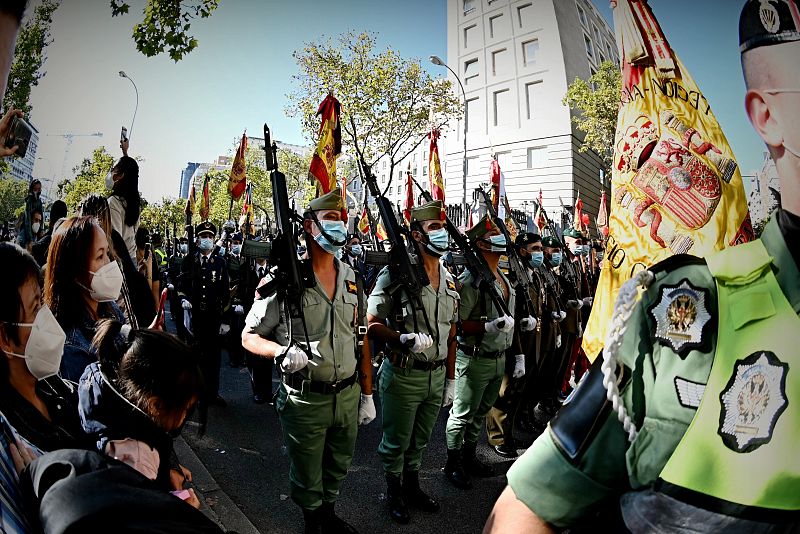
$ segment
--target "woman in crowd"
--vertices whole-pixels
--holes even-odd
[[[60,220],[67,216],[67,205],[61,200],[57,200],[52,203],[50,210],[49,228],[47,233],[32,246],[32,253],[36,261],[42,267],[46,264],[47,255],[54,230]]]
[[[196,360],[189,347],[169,333],[148,329],[133,329],[114,320],[104,320],[99,323],[93,342],[99,361],[89,365],[80,380],[80,411],[85,431],[96,437],[99,451],[122,461],[162,487],[199,506],[196,496],[191,491],[183,493],[184,470],[178,465],[173,453],[173,438],[179,435],[189,410],[196,403],[202,387],[201,373]]]
[[[138,188],[139,178],[139,170],[137,161],[127,155],[128,141],[124,140],[121,144],[123,155],[113,168],[106,180],[106,185],[112,192],[108,199],[110,209],[112,229],[120,235],[125,244],[125,250],[132,261],[136,259],[136,246],[135,237],[139,222],[140,212],[140,196]],[[117,255],[121,255],[123,251],[117,249]]]
[[[39,230],[33,231],[34,218],[34,214],[38,212],[40,219],[40,226],[43,212],[43,206],[40,198],[42,185],[39,179],[34,179],[30,182],[28,192],[25,198],[25,208],[23,214],[18,236],[18,244],[29,251],[32,245],[36,241]]]
[[[57,376],[64,348],[65,334],[46,304],[42,302],[39,267],[31,255],[15,244],[1,243],[0,248],[0,262],[4,267],[5,276],[0,284],[0,394],[0,411],[12,428],[40,453],[58,449],[80,447],[90,445],[80,423],[77,410],[78,398],[76,385],[65,381]]]
[[[120,321],[125,321],[122,312],[115,302],[120,294],[122,283],[122,274],[117,263],[109,259],[109,247],[106,235],[93,217],[71,217],[63,222],[53,236],[45,272],[45,301],[66,333],[66,342],[60,368],[61,377],[77,382],[86,366],[97,359],[91,345],[97,321],[104,318],[113,318]]]

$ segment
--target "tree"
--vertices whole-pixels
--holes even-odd
[[[176,62],[180,60],[198,46],[198,41],[189,32],[191,28],[192,20],[199,18],[208,18],[217,7],[220,0],[146,0],[143,12],[143,20],[133,27],[133,38],[138,51],[148,57],[155,56],[166,51],[172,60]],[[126,15],[129,11],[130,5],[122,0],[111,0],[112,17]]]
[[[76,166],[73,171],[77,175],[72,179],[65,179],[58,184],[58,197],[64,200],[67,205],[69,214],[75,214],[82,200],[91,193],[96,193],[106,196],[111,193],[105,186],[105,176],[114,164],[114,158],[106,152],[105,147],[97,147],[90,158],[85,158],[80,165]]]
[[[621,85],[621,76],[618,66],[609,61],[605,61],[600,66],[599,70],[587,80],[577,78],[568,88],[567,92],[561,102],[572,110],[576,110],[581,113],[572,117],[572,121],[578,129],[585,133],[584,141],[580,148],[581,153],[592,150],[601,156],[607,171],[612,168],[614,140],[620,103]]]
[[[39,80],[47,74],[42,69],[46,60],[45,50],[53,41],[50,31],[53,14],[60,4],[60,0],[42,0],[42,3],[35,8],[33,17],[20,28],[15,46],[14,57],[9,74],[7,90],[3,98],[3,109],[14,107],[28,114],[33,109],[29,101],[32,87],[38,85]]]
[[[4,222],[9,221],[17,216],[20,210],[24,208],[25,198],[28,188],[28,184],[26,181],[13,178],[0,179],[0,221]]]
[[[440,129],[450,120],[460,118],[462,106],[449,81],[432,78],[422,67],[419,60],[404,59],[391,48],[377,52],[375,34],[347,32],[334,39],[319,43],[308,43],[304,48],[292,53],[302,72],[292,78],[299,88],[287,95],[290,103],[286,111],[289,116],[300,116],[304,130],[309,139],[316,140],[319,124],[316,114],[318,106],[328,91],[332,91],[341,104],[341,124],[343,135],[343,144],[352,150],[357,158],[363,157],[370,167],[381,157],[388,157],[391,177],[396,164],[416,149],[432,126]]]
[[[139,226],[147,229],[152,232],[157,231],[161,232],[163,237],[165,225],[171,233],[174,226],[182,233],[185,221],[185,200],[165,197],[159,201],[152,203],[145,202],[141,212]]]

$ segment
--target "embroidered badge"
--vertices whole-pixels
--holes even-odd
[[[674,382],[677,396],[681,406],[694,409],[698,408],[706,388],[706,384],[703,384],[695,382],[676,376]]]
[[[759,11],[760,19],[765,30],[771,33],[775,33],[779,30],[780,24],[780,17],[776,8],[772,5],[771,0],[760,0],[761,5]]]
[[[733,375],[720,395],[721,407],[719,433],[725,445],[732,450],[741,453],[751,452],[771,440],[772,434],[777,421],[787,406],[788,402],[785,391],[786,375],[789,366],[779,360],[774,353],[767,351],[759,351],[735,363]]]
[[[347,280],[346,283],[346,287],[348,292],[352,294],[357,294],[357,285],[354,281]]]
[[[706,308],[707,291],[693,287],[687,280],[682,280],[679,286],[661,287],[661,297],[657,305],[651,308],[650,312],[656,322],[655,337],[662,342],[669,345],[677,353],[686,352],[701,345],[706,324],[710,321],[711,317]]]
[[[453,291],[457,290],[456,289],[455,283],[453,281],[449,280],[447,280],[447,288]]]

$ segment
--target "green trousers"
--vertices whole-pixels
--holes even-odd
[[[290,461],[290,494],[293,501],[304,509],[314,510],[324,503],[333,503],[337,500],[340,487],[346,475],[354,453],[357,431],[360,388],[357,383],[335,394],[320,394],[297,390],[281,383],[276,404]]]
[[[384,360],[380,371],[379,386],[382,402],[383,437],[377,449],[386,473],[401,474],[403,470],[418,471],[420,467],[422,456],[427,446],[441,406],[445,381],[445,366],[433,371],[395,368],[388,360]]]
[[[476,443],[478,439],[485,418],[496,401],[505,371],[505,355],[496,359],[480,358],[470,358],[458,350],[456,364],[456,374],[455,397],[446,426],[446,440],[448,449],[461,449],[464,442]]]

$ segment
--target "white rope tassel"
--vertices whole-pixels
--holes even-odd
[[[633,442],[637,435],[637,430],[630,418],[620,396],[618,384],[623,374],[617,370],[623,365],[618,361],[617,356],[624,332],[637,301],[639,286],[647,287],[655,280],[655,276],[648,270],[639,272],[622,285],[616,300],[610,326],[606,337],[601,368],[603,375],[603,384],[607,391],[607,398],[612,404],[612,408],[628,436],[628,441]]]

